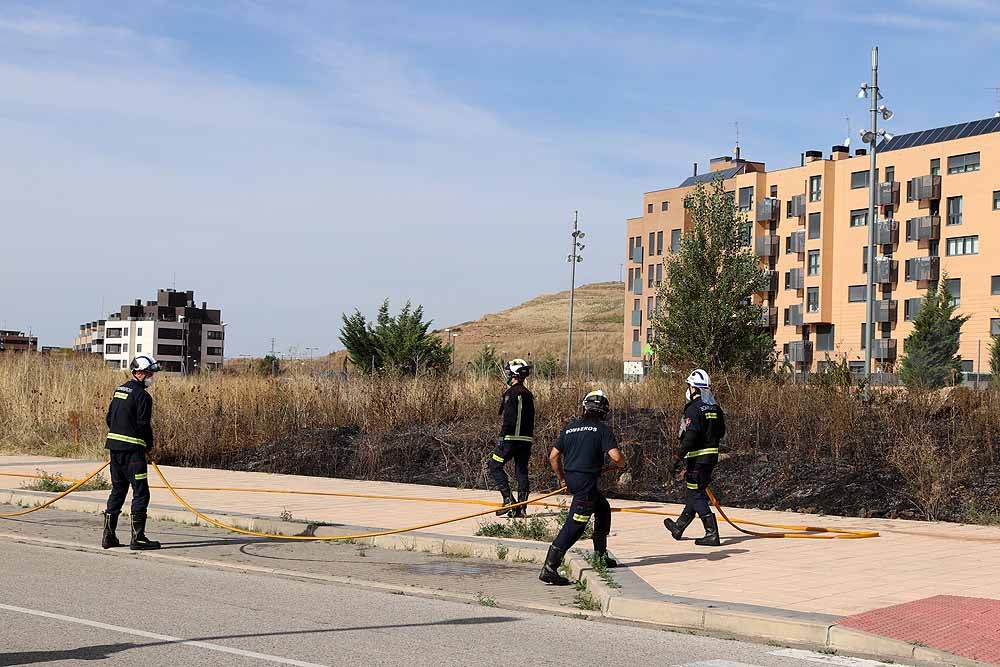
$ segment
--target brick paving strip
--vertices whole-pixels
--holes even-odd
[[[610,550],[628,567],[614,573],[622,588],[607,588],[580,557],[572,561],[573,572],[583,574],[606,616],[694,630],[825,647],[879,657],[960,664],[958,656],[975,657],[960,647],[938,645],[932,637],[908,639],[879,635],[839,622],[842,618],[922,600],[944,591],[963,597],[999,600],[1000,592],[1000,528],[896,520],[858,519],[733,509],[734,517],[770,523],[815,525],[881,531],[881,538],[858,540],[754,539],[723,527],[723,547],[712,549],[695,547],[692,541],[676,542],[668,538],[657,516],[615,513]],[[399,528],[477,511],[475,505],[404,502],[350,498],[197,491],[182,491],[188,502],[206,513],[242,527],[288,534],[302,531],[302,521],[316,523],[316,534],[348,534],[350,527]],[[496,500],[496,494],[479,490],[204,469],[165,467],[164,472],[175,486],[224,486],[482,500]],[[481,520],[468,520],[420,532],[376,539],[379,547],[422,550],[496,559],[497,543],[508,548],[508,559],[541,560],[546,544],[472,537]],[[38,469],[80,478],[100,462],[24,456],[0,456],[0,472],[33,473]],[[191,523],[194,519],[164,489],[154,489],[150,516]],[[19,490],[22,480],[0,476],[0,501],[37,502],[50,494]],[[57,506],[98,513],[108,492],[75,493]],[[613,501],[613,505],[678,512],[678,505]],[[698,534],[701,526],[693,525],[692,538]],[[276,518],[291,515],[290,523]]]

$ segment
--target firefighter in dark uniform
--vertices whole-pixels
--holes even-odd
[[[593,541],[595,556],[602,557],[608,567],[617,567],[617,562],[607,553],[607,540],[611,526],[611,507],[598,487],[606,455],[614,467],[624,468],[625,460],[611,428],[603,422],[611,408],[604,391],[598,390],[589,393],[584,399],[582,416],[570,422],[562,431],[549,456],[550,464],[561,486],[565,485],[573,496],[566,521],[549,549],[539,579],[547,584],[566,585],[570,582],[559,573],[558,569],[565,554],[583,534],[592,516],[594,520]]]
[[[535,417],[533,395],[524,384],[531,371],[531,366],[522,359],[514,359],[505,364],[504,373],[508,388],[503,394],[499,413],[502,422],[499,441],[489,460],[489,468],[494,481],[502,496],[504,507],[515,503],[511,490],[509,478],[505,470],[505,464],[513,458],[518,489],[517,502],[525,502],[529,496],[529,466]],[[510,515],[513,519],[526,517],[526,505],[511,509],[501,509],[496,512],[497,516]]]
[[[705,529],[705,536],[695,540],[696,544],[702,546],[719,546],[720,542],[717,519],[711,511],[706,490],[711,482],[713,470],[718,461],[719,445],[726,432],[724,413],[711,392],[709,376],[703,369],[695,369],[687,378],[686,403],[679,433],[679,446],[675,453],[675,469],[679,472],[683,461],[684,469],[683,475],[687,490],[685,506],[677,520],[664,519],[664,525],[675,540],[681,540],[684,532],[696,514],[700,517]]]
[[[145,537],[146,513],[150,499],[147,465],[147,452],[153,447],[152,417],[153,401],[147,391],[160,367],[153,357],[139,354],[130,364],[133,379],[117,388],[109,406],[106,421],[109,430],[105,447],[110,450],[110,472],[112,487],[104,517],[102,547],[106,549],[121,546],[115,533],[119,516],[130,485],[132,489],[130,550],[160,549],[161,544]]]

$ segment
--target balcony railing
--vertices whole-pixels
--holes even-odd
[[[896,359],[897,349],[897,341],[893,339],[878,338],[873,341],[872,350],[872,355],[874,359],[883,361]]]
[[[632,293],[637,295],[641,295],[643,290],[643,286],[641,278],[638,278],[634,280],[632,288]]]
[[[777,317],[778,311],[777,307],[765,307],[762,311],[759,324],[762,328],[773,329],[777,327]]]
[[[805,194],[792,196],[790,209],[791,217],[798,217],[803,218],[806,214],[806,198]]]
[[[642,246],[634,246],[631,252],[630,258],[632,262],[642,264],[644,259]]]
[[[886,220],[880,220],[877,224],[875,231],[876,237],[876,243],[880,245],[898,244],[899,238],[899,226],[898,221],[891,219]]]
[[[780,212],[780,199],[769,197],[761,199],[757,204],[756,211],[756,222],[778,221]]]
[[[790,363],[807,365],[812,363],[813,345],[812,341],[798,340],[789,343],[788,352],[788,360]]]
[[[909,279],[919,281],[934,281],[939,279],[940,269],[940,257],[918,257],[910,260],[910,272]]]
[[[776,293],[778,289],[778,272],[773,270],[767,270],[766,275],[767,281],[763,288],[758,290],[757,293]]]
[[[768,235],[757,237],[755,243],[755,255],[759,257],[772,257],[777,256],[779,247],[780,237],[773,235]]]
[[[893,299],[883,299],[875,301],[875,321],[879,323],[895,323],[897,319],[898,301]]]
[[[941,175],[925,175],[913,178],[909,182],[908,189],[909,199],[917,201],[936,200],[941,198]]]
[[[787,285],[788,289],[794,289],[798,290],[804,288],[804,276],[802,268],[794,268],[788,271],[788,283]]]
[[[795,253],[805,253],[806,237],[805,231],[796,231],[789,236],[788,247],[788,252]]]
[[[641,341],[632,341],[631,352],[631,356],[634,358],[638,358],[642,356],[642,345]]]
[[[893,206],[899,204],[900,183],[895,181],[879,182],[877,203],[881,206]]]
[[[939,240],[940,236],[941,220],[940,216],[924,216],[907,220],[907,239],[920,241],[927,240]]]
[[[889,284],[897,282],[898,278],[898,261],[884,257],[880,257],[875,259],[874,268],[874,282],[878,284]]]
[[[803,326],[804,322],[803,313],[803,306],[800,304],[789,306],[788,311],[788,324],[792,326]]]
[[[633,310],[631,314],[631,325],[634,327],[640,327],[642,324],[642,310]]]

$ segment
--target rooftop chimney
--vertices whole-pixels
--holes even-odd
[[[843,145],[836,145],[832,147],[831,156],[831,160],[838,160],[850,157],[849,148]]]
[[[815,150],[810,150],[805,152],[804,157],[805,162],[808,163],[819,160],[822,160],[822,152]]]
[[[855,156],[863,156],[867,155],[867,150],[863,148],[857,148],[855,152]]]
[[[698,163],[694,161],[693,166],[693,176],[697,177],[698,173]]]

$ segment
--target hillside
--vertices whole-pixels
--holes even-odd
[[[515,356],[534,357],[550,353],[561,359],[565,359],[569,301],[569,290],[541,295],[512,308],[495,313],[487,314],[477,320],[450,326],[460,334],[456,339],[456,362],[461,364],[475,356],[483,345],[491,345],[508,358]],[[611,365],[620,370],[624,308],[624,286],[616,281],[579,286],[575,292],[574,319],[574,359],[583,366],[589,354],[592,364]]]

